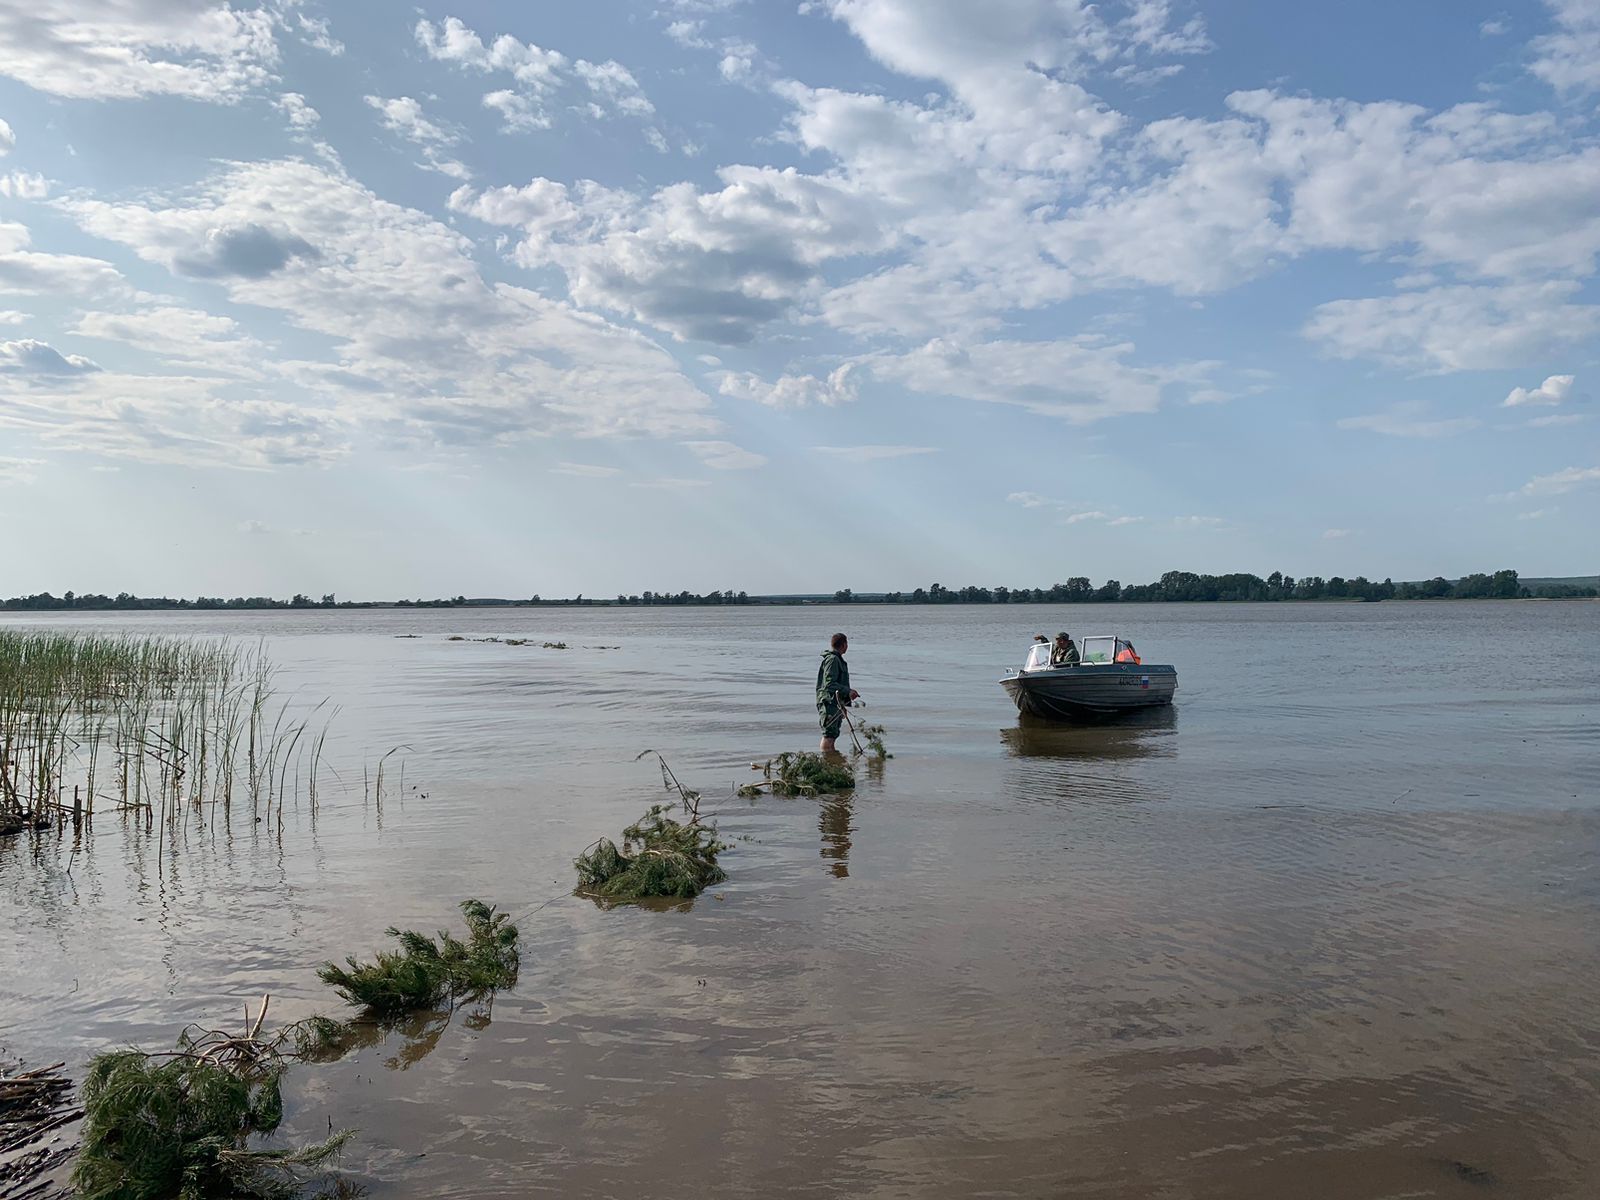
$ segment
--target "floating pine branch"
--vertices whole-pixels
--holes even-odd
[[[751,769],[763,772],[763,780],[738,788],[739,796],[752,797],[767,789],[774,795],[792,796],[799,795],[843,794],[853,790],[856,783],[854,775],[842,761],[830,759],[818,752],[783,752],[765,763],[753,763]]]
[[[390,928],[385,932],[399,942],[400,951],[379,952],[373,962],[361,963],[352,955],[344,968],[330,962],[318,970],[319,978],[336,989],[348,1003],[365,1007],[375,1016],[384,1017],[434,1007],[448,999],[476,998],[494,990],[514,985],[519,967],[518,931],[505,914],[473,898],[461,903],[469,932],[465,942],[441,930],[437,941],[415,931]]]
[[[716,858],[729,845],[719,840],[714,825],[700,825],[697,818],[685,825],[669,817],[667,805],[654,805],[639,821],[623,830],[621,848],[605,837],[574,861],[578,878],[577,893],[619,903],[631,903],[650,898],[692,899],[706,888],[727,878]]]
[[[85,1113],[82,1147],[72,1175],[77,1195],[87,1200],[175,1197],[179,1200],[244,1197],[285,1200],[300,1194],[307,1176],[324,1168],[353,1136],[353,1131],[338,1133],[324,1141],[290,1150],[252,1149],[252,1139],[274,1133],[283,1116],[281,1085],[287,1064],[282,1045],[296,1035],[290,1026],[268,1040],[260,1036],[266,1000],[252,1027],[242,1034],[186,1030],[172,1052],[150,1053],[131,1049],[100,1054],[90,1062],[82,1090]]]

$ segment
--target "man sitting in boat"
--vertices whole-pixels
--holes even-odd
[[[1050,661],[1052,666],[1077,665],[1080,661],[1080,653],[1067,632],[1059,632],[1051,652]]]
[[[1135,651],[1132,643],[1124,640],[1119,640],[1118,647],[1114,659],[1115,663],[1122,663],[1140,666],[1142,661]]]

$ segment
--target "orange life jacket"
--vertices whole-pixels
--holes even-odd
[[[1124,645],[1116,654],[1114,661],[1117,663],[1126,663],[1136,665],[1141,665],[1142,661],[1138,655],[1134,653],[1131,647]]]

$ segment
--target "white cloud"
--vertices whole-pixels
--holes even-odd
[[[0,485],[17,483],[24,484],[33,482],[37,476],[34,468],[44,465],[42,460],[30,458],[0,456]]]
[[[238,527],[239,532],[251,535],[263,535],[273,532],[270,526],[261,521],[252,519],[241,523]]]
[[[283,15],[278,6],[242,10],[204,0],[33,0],[29,3],[0,6],[0,72],[40,91],[75,99],[111,99],[167,95],[229,104],[272,80],[280,57],[273,33]]]
[[[280,362],[274,367],[321,403],[336,403],[343,419],[359,421],[385,437],[447,443],[508,439],[563,430],[583,435],[649,434],[678,437],[716,432],[708,398],[683,377],[670,357],[648,339],[525,289],[488,282],[478,273],[468,241],[431,217],[381,199],[341,173],[302,161],[228,164],[202,186],[155,201],[111,203],[78,197],[58,202],[88,231],[131,247],[142,259],[194,275],[197,262],[233,302],[276,311],[292,325],[330,340],[331,354],[321,362]],[[244,241],[251,251],[218,254],[217,242],[240,231],[255,231]]]
[[[1346,538],[1350,536],[1352,531],[1348,529],[1336,528],[1331,528],[1324,531],[1321,536],[1325,540],[1337,540]]]
[[[1587,419],[1583,414],[1553,414],[1536,417],[1529,420],[1526,425],[1531,428],[1539,428],[1570,425],[1582,423]]]
[[[47,377],[68,376],[97,371],[101,369],[93,361],[81,355],[63,354],[44,342],[34,339],[0,342],[0,374],[27,377]]]
[[[824,377],[812,375],[783,375],[771,383],[752,373],[726,372],[721,375],[718,387],[721,394],[777,408],[799,408],[813,405],[834,406],[857,399],[857,379],[854,364],[845,363]]]
[[[1395,405],[1390,411],[1342,418],[1336,422],[1338,428],[1348,430],[1362,430],[1390,436],[1431,439],[1455,435],[1477,427],[1482,423],[1474,417],[1429,419],[1423,406],[1414,401]]]
[[[0,294],[70,295],[80,300],[127,291],[124,281],[116,268],[103,260],[80,256],[54,254],[31,250],[31,234],[22,224],[0,221]]]
[[[232,318],[178,306],[158,304],[132,312],[88,311],[81,314],[71,332],[76,336],[123,344],[202,374],[220,373],[261,378],[263,364],[269,360],[269,348],[253,337],[247,336]]]
[[[497,89],[483,96],[484,105],[500,112],[507,131],[527,131],[551,126],[546,104],[560,88],[583,88],[588,101],[573,111],[586,111],[593,117],[620,115],[646,119],[656,110],[629,69],[612,59],[597,63],[582,59],[572,61],[561,53],[503,34],[488,43],[456,17],[449,17],[437,24],[423,18],[414,29],[417,42],[433,58],[479,74],[508,74],[518,87]]]
[[[43,176],[35,173],[13,172],[0,177],[0,196],[11,198],[30,200],[39,200],[49,196],[50,184]]]
[[[599,465],[562,461],[551,469],[552,473],[584,478],[608,478],[620,474],[620,468]]]
[[[1035,413],[1084,424],[1119,415],[1156,411],[1165,386],[1191,377],[1187,369],[1142,367],[1126,362],[1134,346],[1085,337],[1042,342],[994,341],[966,345],[937,338],[905,354],[878,354],[862,363],[877,379],[896,382],[916,392],[956,396],[977,401],[1014,405]]]
[[[483,105],[499,113],[502,121],[502,129],[507,132],[528,132],[552,127],[553,121],[543,107],[527,95],[508,89],[502,89],[485,94],[482,98]]]
[[[887,460],[938,453],[940,448],[924,446],[878,444],[851,446],[816,446],[812,450],[846,462],[860,463]]]
[[[1023,491],[1011,493],[1006,497],[1008,502],[1017,504],[1025,508],[1037,508],[1048,507],[1060,504],[1060,502],[1033,492]]]
[[[420,145],[448,145],[459,141],[459,136],[455,131],[447,129],[426,117],[419,102],[408,96],[387,98],[369,94],[364,97],[366,104],[379,112],[386,129]]]
[[[1103,522],[1111,519],[1109,514],[1101,510],[1090,510],[1066,514],[1062,520],[1064,524],[1071,525],[1087,522]]]
[[[598,64],[579,59],[574,65],[574,72],[600,101],[602,105],[624,114],[641,117],[652,115],[656,109],[645,95],[631,72],[612,59]]]
[[[685,441],[684,445],[689,449],[708,467],[719,470],[738,470],[758,468],[767,464],[768,459],[759,453],[751,452],[727,441]]]
[[[1553,375],[1546,378],[1540,386],[1531,390],[1520,386],[1513,389],[1503,402],[1502,407],[1515,407],[1528,405],[1553,406],[1561,404],[1569,394],[1575,379],[1574,375]]]
[[[660,478],[635,480],[630,483],[630,487],[673,491],[691,489],[709,486],[709,480],[664,477]]]
[[[1593,0],[1544,0],[1555,20],[1556,31],[1534,39],[1530,48],[1534,56],[1530,71],[1559,92],[1581,94],[1600,89],[1600,5]]]
[[[1501,36],[1510,30],[1509,22],[1502,17],[1498,17],[1484,20],[1479,27],[1480,36],[1487,37]]]
[[[549,91],[557,85],[569,61],[561,53],[523,42],[509,35],[502,35],[488,45],[458,18],[448,17],[437,25],[425,19],[419,21],[415,29],[416,39],[430,57],[484,73],[503,71],[510,73],[520,84],[538,91]]]
[[[1522,366],[1554,349],[1586,341],[1600,333],[1600,306],[1571,303],[1580,286],[1573,282],[1555,281],[1502,287],[1450,286],[1388,297],[1334,301],[1318,306],[1303,331],[1339,358],[1366,357],[1398,366],[1445,372]]]
[[[293,92],[279,94],[274,104],[285,116],[291,128],[298,132],[304,132],[316,126],[320,119],[320,114],[305,99],[303,95]]]
[[[0,157],[5,157],[15,146],[15,136],[9,124],[0,118]]]
[[[1562,470],[1534,477],[1513,495],[1537,496],[1561,494],[1600,482],[1600,467],[1569,467]]]
[[[836,179],[765,167],[730,166],[719,169],[723,189],[704,193],[688,183],[671,184],[646,199],[586,181],[572,188],[547,179],[534,179],[523,189],[497,189],[478,195],[464,190],[451,197],[452,207],[493,223],[522,227],[526,236],[513,250],[514,260],[527,267],[560,266],[576,303],[625,313],[679,336],[732,344],[750,341],[762,325],[793,312],[817,287],[823,265],[830,260],[882,250],[894,240],[894,232],[881,223],[876,205]]]
[[[0,325],[11,325],[20,324],[29,319],[29,314],[16,310],[0,310]]]
[[[1531,510],[1517,514],[1517,520],[1534,520],[1543,519],[1557,514],[1561,511],[1558,505],[1546,508]]]

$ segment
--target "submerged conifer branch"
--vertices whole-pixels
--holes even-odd
[[[520,965],[519,931],[506,914],[473,898],[460,904],[469,931],[465,942],[441,930],[437,941],[413,930],[389,929],[385,932],[400,943],[400,952],[380,951],[372,962],[362,964],[354,955],[347,958],[345,968],[328,961],[317,974],[351,1004],[364,1007],[375,1016],[390,1017],[462,998],[472,999],[515,983]],[[329,1030],[314,1031],[324,1037]]]

